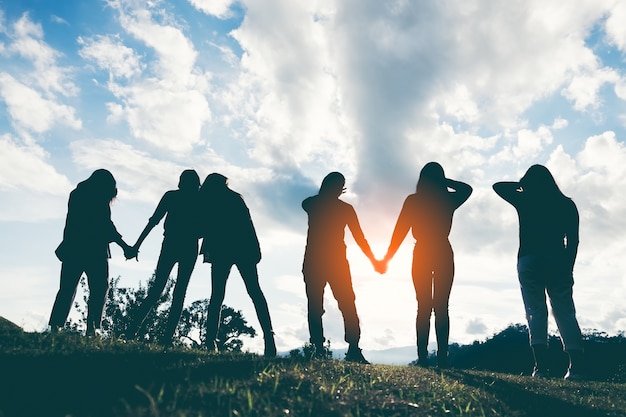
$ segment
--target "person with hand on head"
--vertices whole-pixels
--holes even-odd
[[[360,325],[355,304],[355,298],[349,264],[346,255],[346,247],[344,239],[346,225],[349,228],[357,244],[372,263],[376,266],[377,262],[363,233],[354,208],[338,198],[345,192],[345,178],[340,172],[331,172],[323,180],[318,194],[307,198],[302,203],[302,208],[308,213],[308,231],[303,266],[303,272],[308,302],[308,323],[310,335],[310,341],[314,346],[318,357],[324,357],[324,338],[322,322],[324,287],[329,284],[344,319],[345,341],[350,344],[344,360],[368,364],[359,346],[360,334]]]
[[[127,259],[134,257],[132,248],[126,244],[112,222],[110,206],[117,194],[116,182],[111,172],[105,169],[98,169],[91,174],[89,178],[79,183],[69,196],[68,208],[62,241],[55,252],[61,262],[60,287],[57,293],[49,321],[50,329],[54,332],[64,326],[71,308],[81,276],[86,273],[89,291],[86,335],[93,336],[100,327],[109,285],[109,275],[108,260],[110,256],[109,243],[114,242],[122,248]]]
[[[453,253],[448,237],[451,229],[454,212],[468,199],[472,192],[472,187],[465,183],[446,178],[442,166],[435,162],[429,162],[421,170],[415,193],[406,198],[396,223],[387,252],[382,262],[381,272],[385,271],[388,263],[393,257],[410,229],[415,240],[415,244],[413,252],[412,275],[418,305],[416,322],[418,365],[428,366],[428,346],[431,315],[434,309],[437,344],[437,359],[439,367],[444,368],[448,366],[449,321],[448,304],[454,276],[454,260]]]
[[[241,195],[228,187],[228,178],[218,173],[213,173],[207,176],[200,189],[201,199],[202,232],[203,242],[200,251],[203,255],[204,262],[211,263],[211,277],[212,289],[208,308],[206,342],[209,349],[217,350],[217,338],[221,317],[221,310],[225,295],[226,283],[233,265],[236,265],[254,305],[264,336],[264,356],[274,357],[277,353],[271,320],[266,299],[260,287],[257,266],[261,259],[261,252],[258,239],[249,210]]]
[[[199,195],[200,179],[195,170],[189,169],[183,171],[180,176],[177,190],[170,190],[163,195],[154,212],[133,247],[133,255],[138,256],[140,246],[154,227],[165,217],[164,226],[163,241],[155,272],[154,279],[149,288],[146,298],[142,300],[129,329],[130,337],[136,337],[147,316],[157,303],[162,294],[174,265],[178,262],[178,271],[173,293],[171,306],[164,334],[160,338],[160,343],[164,345],[172,344],[172,339],[181,316],[186,292],[198,255],[198,243],[200,231],[199,218]]]
[[[580,379],[584,376],[581,367],[583,352],[583,341],[576,315],[573,297],[573,271],[579,243],[579,216],[575,203],[562,193],[549,170],[543,165],[532,165],[518,182],[498,182],[493,185],[494,191],[502,198],[516,208],[519,222],[519,245],[517,267],[519,280],[528,323],[530,342],[534,357],[534,366],[532,376],[537,377],[545,377],[549,375],[549,367],[547,363],[548,323],[548,308],[546,302],[547,293],[562,341],[564,350],[568,353],[570,360],[569,368],[565,376],[566,379]]]

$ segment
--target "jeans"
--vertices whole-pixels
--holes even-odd
[[[181,316],[187,288],[198,256],[198,244],[197,239],[184,242],[165,238],[162,247],[155,271],[155,278],[148,290],[146,298],[141,302],[132,327],[133,331],[138,332],[147,316],[157,303],[162,294],[174,265],[178,262],[178,271],[167,322],[165,332],[162,336],[161,343],[170,344]]]
[[[217,337],[218,332],[221,319],[221,310],[224,299],[227,280],[233,265],[236,265],[244,282],[247,291],[253,303],[266,342],[273,338],[273,333],[271,320],[266,299],[260,287],[257,266],[255,262],[231,261],[213,261],[211,268],[211,278],[212,286],[211,295],[208,308],[206,340],[210,347]]]
[[[342,314],[344,322],[344,340],[351,345],[358,345],[361,331],[355,304],[355,294],[353,290],[351,276],[348,261],[344,258],[331,260],[324,262],[309,262],[305,260],[303,272],[308,302],[308,322],[310,337],[310,342],[316,345],[321,345],[325,340],[323,333],[322,317],[324,313],[323,298],[325,287],[328,283],[337,302],[338,307]]]
[[[583,350],[581,332],[577,321],[573,299],[573,276],[571,271],[547,257],[531,256],[523,256],[518,259],[518,275],[529,328],[530,345],[547,345],[548,339],[548,310],[546,298],[546,293],[549,298],[555,320],[562,339],[564,351]]]
[[[92,332],[96,329],[100,328],[109,286],[108,279],[108,258],[104,258],[88,260],[71,258],[62,263],[60,278],[60,287],[57,293],[49,322],[52,327],[62,327],[67,319],[76,294],[77,287],[83,272],[86,273],[89,290],[89,296],[87,304],[87,330],[88,334]]]
[[[434,310],[435,317],[435,329],[437,340],[438,356],[443,357],[447,356],[449,337],[449,312],[448,308],[454,273],[454,267],[453,252],[450,243],[447,240],[433,244],[416,244],[413,255],[412,274],[418,307],[416,321],[416,328],[418,351],[418,357],[422,359],[427,357],[427,347],[429,338],[431,314]]]

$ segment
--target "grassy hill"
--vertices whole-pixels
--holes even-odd
[[[159,347],[113,340],[88,339],[77,335],[26,333],[0,319],[0,417],[23,416],[361,416],[626,416],[626,384],[600,381],[569,382],[558,379],[536,380],[529,377],[489,371],[452,369],[441,372],[417,367],[349,364],[339,360],[309,361],[283,358],[267,359],[253,354],[221,355],[195,350],[176,349],[165,351]]]

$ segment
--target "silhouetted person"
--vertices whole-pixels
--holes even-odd
[[[549,170],[541,165],[532,165],[519,182],[498,182],[493,185],[494,192],[514,206],[518,214],[519,226],[518,275],[529,328],[530,343],[534,354],[535,361],[533,377],[546,377],[549,371],[546,361],[548,337],[548,310],[546,302],[546,292],[550,300],[552,310],[562,339],[564,350],[570,355],[570,366],[565,378],[570,379],[580,378],[580,363],[583,349],[581,332],[576,317],[573,299],[573,271],[579,240],[579,218],[577,208],[573,201],[562,193]]]
[[[303,272],[308,302],[308,323],[310,335],[310,341],[315,347],[318,356],[323,356],[324,349],[323,344],[325,340],[323,332],[322,317],[324,313],[323,296],[326,283],[330,286],[344,319],[345,341],[350,344],[344,360],[368,364],[359,347],[360,333],[360,326],[355,304],[355,298],[349,264],[346,255],[346,247],[344,239],[346,225],[349,228],[357,244],[374,265],[376,260],[364,235],[353,207],[339,198],[345,191],[345,178],[340,172],[331,172],[323,180],[317,195],[309,197],[302,202],[302,208],[308,213],[308,231],[303,266]]]
[[[87,276],[89,292],[86,335],[95,335],[95,330],[100,328],[104,307],[109,286],[108,280],[109,276],[108,263],[110,256],[109,243],[114,242],[122,247],[127,258],[132,257],[132,249],[125,243],[112,222],[110,204],[117,194],[116,182],[113,176],[108,170],[98,169],[87,179],[79,183],[69,196],[68,209],[62,242],[55,252],[62,264],[60,278],[60,287],[56,296],[49,323],[53,332],[64,326],[73,302],[78,284],[83,273]]]
[[[232,266],[236,265],[245,284],[247,291],[253,302],[264,336],[264,355],[269,356],[276,356],[276,348],[271,321],[266,299],[260,287],[257,266],[261,258],[259,241],[248,209],[241,195],[228,188],[228,179],[221,174],[213,173],[207,176],[200,190],[202,202],[202,233],[203,241],[201,249],[205,262],[211,263],[211,274],[212,290],[208,309],[206,343],[211,350],[216,348],[216,339],[220,321],[221,310],[225,294],[226,283]]]
[[[473,190],[468,184],[446,178],[442,166],[435,162],[429,162],[421,170],[415,193],[406,198],[394,229],[389,247],[383,261],[384,269],[396,252],[411,228],[415,242],[412,265],[412,276],[418,305],[416,322],[418,365],[428,366],[428,345],[431,313],[434,309],[437,343],[437,358],[439,367],[447,367],[449,328],[448,304],[454,276],[454,263],[453,252],[448,238],[451,228],[454,211],[468,199]]]
[[[171,344],[174,333],[181,315],[188,284],[198,256],[198,241],[200,232],[199,219],[199,195],[200,179],[195,170],[186,170],[181,173],[178,185],[178,190],[170,190],[165,193],[158,204],[156,209],[133,247],[134,255],[138,254],[141,244],[155,226],[165,217],[164,226],[164,237],[160,254],[155,271],[155,278],[148,290],[147,296],[141,303],[130,330],[133,337],[138,333],[146,317],[157,303],[162,294],[174,265],[178,262],[178,271],[173,293],[171,306],[165,331],[160,342],[166,345]]]

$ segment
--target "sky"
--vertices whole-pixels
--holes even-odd
[[[328,0],[124,0],[92,1],[0,0],[0,315],[32,331],[44,331],[59,283],[60,262],[53,255],[62,235],[69,192],[96,169],[107,168],[116,177],[119,194],[112,206],[112,218],[128,244],[133,244],[165,191],[176,188],[181,171],[195,168],[202,179],[211,172],[223,173],[248,204],[261,243],[260,282],[269,303],[279,352],[299,347],[308,340],[305,293],[301,270],[308,221],[300,201],[316,193],[325,174],[338,170],[347,177],[345,200],[355,207],[364,232],[377,257],[383,257],[404,198],[413,192],[421,169],[429,160],[441,163],[448,177],[471,184],[475,192],[455,213],[450,239],[455,253],[456,274],[450,300],[451,342],[464,343],[485,339],[513,323],[526,322],[515,269],[518,236],[516,211],[490,189],[494,181],[518,180],[533,163],[548,166],[562,190],[579,206],[581,239],[575,271],[574,298],[581,327],[615,334],[626,329],[626,256],[626,174],[626,2],[615,0],[511,0],[503,3],[486,0],[347,0],[340,2]],[[385,275],[378,275],[347,232],[348,253],[365,350],[381,350],[414,345],[416,301],[410,273],[412,238],[408,235]],[[158,225],[143,243],[138,261],[125,261],[120,247],[113,246],[110,273],[124,288],[146,283],[155,268],[163,232]],[[261,330],[239,274],[233,269],[224,303],[242,311],[252,326]],[[333,348],[344,347],[342,318],[328,290],[324,326]],[[197,261],[185,302],[210,297],[210,266]],[[259,336],[244,345],[252,351],[263,351]]]

